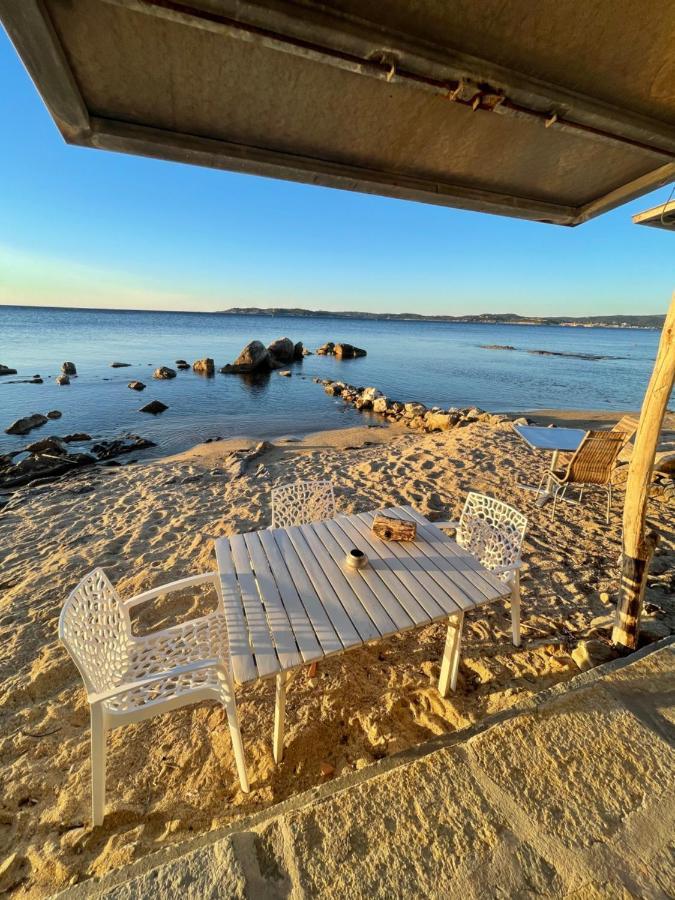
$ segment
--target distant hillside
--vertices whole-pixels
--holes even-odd
[[[442,315],[430,316],[412,313],[378,313],[347,311],[335,312],[320,310],[308,310],[297,308],[282,308],[234,307],[215,314],[281,317],[311,317],[356,319],[367,320],[406,320],[487,324],[561,325],[569,327],[662,328],[666,315],[618,315],[575,317],[530,317],[512,313],[493,314],[487,313],[477,315],[459,316]]]

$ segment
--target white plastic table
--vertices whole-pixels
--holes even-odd
[[[520,484],[519,486],[527,490],[532,490],[541,494],[537,501],[537,505],[544,505],[552,496],[552,487],[553,483],[550,473],[555,470],[560,452],[574,452],[578,448],[586,433],[583,429],[579,429],[560,427],[552,427],[513,425],[514,430],[532,449],[552,452],[552,457],[549,469],[549,476],[543,488]]]
[[[386,514],[417,522],[417,539],[412,542],[381,541],[370,529],[377,511],[285,528],[263,530],[215,540],[215,547],[228,631],[229,651],[234,679],[239,685],[274,676],[277,681],[274,744],[274,757],[278,762],[282,756],[286,688],[291,674],[301,666],[382,638],[444,619],[451,619],[438,688],[443,695],[455,688],[464,612],[511,595],[509,586],[494,576],[458,544],[409,505],[387,509]],[[364,551],[370,560],[364,568],[355,571],[344,568],[346,552],[355,547]]]

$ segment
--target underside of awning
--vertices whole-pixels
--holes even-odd
[[[573,226],[675,179],[675,4],[654,0],[591,3],[568,0],[388,0],[336,0],[329,5],[304,0],[189,0],[0,0],[1,19],[66,141],[80,145]]]

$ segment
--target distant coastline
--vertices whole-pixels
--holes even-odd
[[[401,320],[437,322],[453,322],[461,324],[498,324],[535,325],[589,328],[593,327],[639,329],[662,329],[666,315],[617,315],[574,317],[545,317],[523,316],[514,313],[494,314],[488,313],[464,316],[440,315],[427,315],[411,313],[376,313],[352,311],[337,312],[296,308],[281,308],[234,307],[214,313],[220,315],[259,316],[305,318],[335,318],[390,321]]]

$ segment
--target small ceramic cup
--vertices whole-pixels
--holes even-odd
[[[346,554],[345,563],[346,567],[354,570],[362,568],[367,564],[368,559],[365,553],[357,548],[353,548]]]

